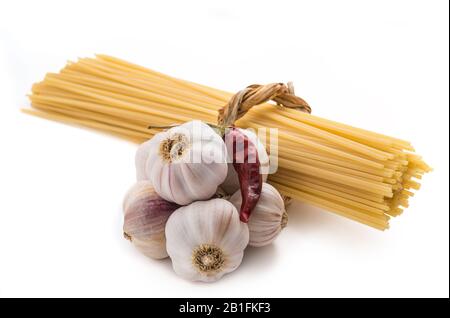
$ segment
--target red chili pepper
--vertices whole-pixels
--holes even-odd
[[[231,127],[227,131],[225,135],[226,142],[232,142],[233,156],[233,166],[238,175],[242,200],[240,211],[240,220],[245,223],[247,223],[251,213],[258,202],[261,194],[263,181],[260,172],[260,162],[258,156],[257,148],[249,138],[235,127]]]

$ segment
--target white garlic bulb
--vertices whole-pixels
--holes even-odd
[[[148,181],[139,181],[129,190],[124,200],[123,206],[124,210],[124,222],[123,229],[124,237],[132,242],[134,246],[147,256],[152,258],[159,259],[169,256],[166,251],[165,228],[166,223],[169,217],[179,206],[176,204],[165,200],[160,197]]]
[[[222,183],[227,174],[228,167],[226,162],[227,154],[225,144],[222,139],[211,127],[200,121],[192,121],[157,134],[139,148],[136,156],[137,172],[138,178],[147,179],[151,182],[157,192],[162,198],[181,205],[185,205],[197,200],[205,200],[211,198],[216,191],[218,185]]]
[[[194,281],[212,282],[221,278],[224,274],[234,271],[240,264],[243,256],[243,252],[248,243],[249,237],[248,226],[244,223],[240,222],[237,210],[231,203],[223,199],[214,199],[207,201],[198,201],[177,210],[171,215],[166,225],[167,251],[172,260],[173,268],[177,274],[187,279]]]
[[[288,217],[285,208],[283,198],[274,187],[267,183],[263,183],[261,195],[257,204],[251,213],[248,224],[250,235],[249,244],[250,246],[259,247],[267,245],[274,241],[283,228],[287,225]],[[239,190],[231,196],[230,201],[238,210],[240,208],[242,201],[240,190]]]
[[[245,135],[256,147],[258,154],[258,158],[260,162],[260,171],[262,175],[264,183],[267,180],[269,168],[269,157],[267,153],[264,145],[259,139],[257,135],[252,131],[248,129],[237,129]],[[231,144],[227,144],[228,166],[228,171],[227,176],[224,181],[220,186],[227,194],[231,195],[235,193],[240,187],[239,180],[238,176],[234,168],[232,162],[232,157],[233,151]]]

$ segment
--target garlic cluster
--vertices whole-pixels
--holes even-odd
[[[261,195],[259,201],[251,213],[248,224],[250,235],[249,246],[260,247],[272,243],[281,231],[287,224],[287,214],[285,210],[284,202],[282,197],[274,187],[267,183],[263,183]],[[231,196],[230,201],[238,210],[242,202],[242,198],[239,190]]]
[[[249,241],[249,231],[247,225],[241,222],[236,208],[229,202],[223,199],[213,199],[208,201],[198,201],[177,210],[171,215],[166,225],[167,251],[172,261],[174,271],[179,275],[187,279],[195,281],[212,282],[221,278],[224,274],[234,271],[240,264],[243,257],[243,252]]]
[[[143,254],[152,258],[159,259],[164,258],[168,256],[166,251],[165,226],[170,215],[179,207],[177,204],[169,202],[161,198],[155,191],[151,184],[147,181],[138,181],[128,192],[124,200],[123,206],[124,212],[124,222],[123,229],[124,237],[131,241]]]
[[[262,192],[258,195],[248,223],[241,222],[239,213],[242,202],[240,186],[245,189],[244,183],[251,180],[249,175],[242,180],[243,185],[239,185],[239,177],[232,162],[234,146],[226,144],[214,130],[200,121],[192,121],[157,134],[151,139],[140,146],[135,157],[137,183],[131,188],[124,200],[124,236],[146,255],[153,258],[171,257],[174,271],[183,278],[194,281],[212,282],[233,271],[240,265],[246,245],[263,246],[269,244],[275,239],[287,222],[287,216],[282,198],[275,188],[266,183],[262,184]],[[269,169],[269,159],[264,146],[252,131],[239,129],[256,147],[251,150],[258,153],[260,172],[265,182]]]
[[[260,171],[263,177],[263,181],[266,182],[269,170],[269,157],[266,151],[264,144],[260,141],[258,137],[252,130],[246,129],[242,129],[238,128],[257,148],[259,163],[260,161]],[[237,173],[233,167],[232,160],[232,156],[233,150],[231,144],[226,144],[227,149],[228,161],[228,172],[226,178],[220,186],[227,194],[231,195],[235,193],[239,188],[239,179]]]
[[[141,145],[136,154],[136,168],[138,180],[150,180],[158,194],[164,199],[181,205],[185,205],[198,200],[206,200],[213,196],[217,188],[224,180],[228,172],[226,147],[221,137],[210,127],[200,121],[192,121],[157,134],[153,138]]]

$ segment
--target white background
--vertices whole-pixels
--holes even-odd
[[[220,1],[78,1],[1,1],[0,9],[0,296],[221,296],[225,297],[402,296],[448,296],[449,292],[448,105],[448,1]],[[296,203],[291,209],[289,226],[272,246],[260,249],[248,249],[240,269],[215,284],[200,284],[184,281],[173,273],[169,260],[157,262],[143,257],[121,236],[121,207],[122,196],[133,182],[135,145],[105,135],[28,116],[19,112],[20,107],[30,107],[26,97],[33,82],[41,80],[46,72],[59,70],[67,60],[91,55],[95,53],[111,54],[180,77],[233,91],[255,82],[294,81],[298,93],[312,105],[314,114],[410,140],[436,170],[424,178],[422,189],[411,201],[411,208],[392,222],[390,231],[380,232],[315,208]]]

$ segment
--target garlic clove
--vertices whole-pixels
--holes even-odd
[[[124,211],[124,224],[123,229],[125,238],[131,241],[135,247],[145,255],[152,258],[159,259],[167,257],[165,234],[165,226],[169,217],[179,206],[163,199],[157,194],[149,181],[139,181],[130,189],[125,197],[123,205]]]
[[[271,244],[287,224],[288,217],[285,208],[283,198],[274,187],[267,183],[263,183],[261,195],[257,204],[253,210],[248,223],[250,237],[249,242],[249,246],[260,247]],[[238,190],[231,196],[230,201],[238,210],[241,206],[242,200],[240,191]]]
[[[148,147],[148,156],[145,162],[144,173],[154,186],[157,193],[166,200],[182,205],[186,205],[197,200],[206,200],[213,196],[219,184],[223,182],[227,174],[228,168],[226,161],[226,145],[218,134],[206,124],[199,121],[192,121],[159,133],[149,140],[145,147]],[[143,155],[139,154],[139,162],[142,162]]]
[[[197,201],[187,206],[177,209],[170,217],[166,225],[167,252],[172,260],[173,267],[175,272],[186,279],[194,281],[212,282],[221,278],[224,274],[234,271],[241,263],[244,250],[248,243],[249,237],[248,226],[239,220],[239,215],[235,207],[228,201],[221,199],[214,199],[207,201]]]
[[[260,162],[260,170],[262,174],[263,180],[265,183],[268,177],[269,167],[269,157],[265,148],[264,144],[260,141],[258,137],[252,130],[239,128],[240,131],[247,136],[252,143],[256,145],[258,153],[258,158]],[[227,175],[225,179],[220,186],[227,194],[231,195],[235,193],[240,188],[239,179],[237,174],[233,166],[232,161],[232,150],[231,145],[227,145],[228,171]]]

